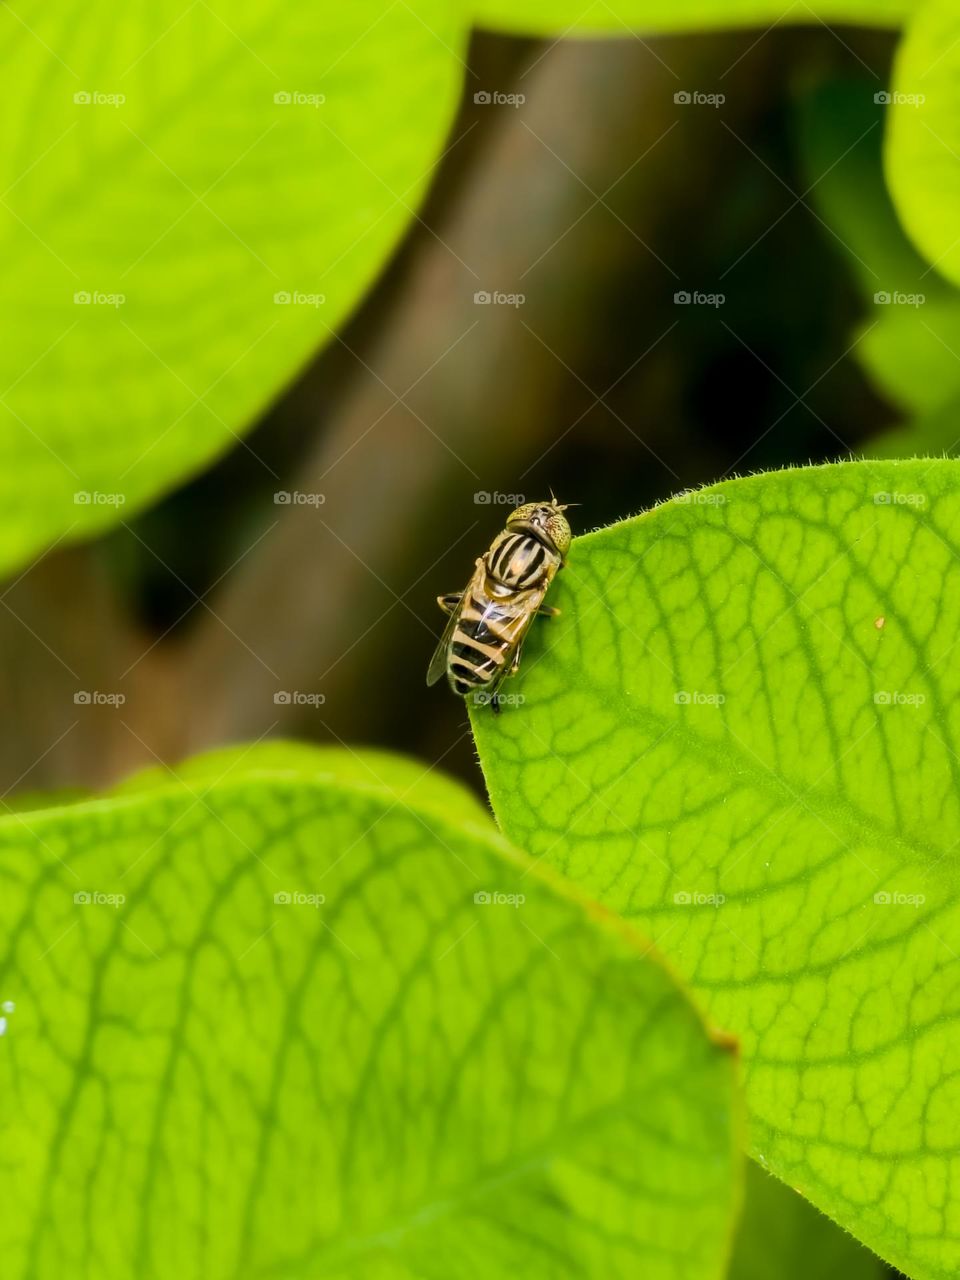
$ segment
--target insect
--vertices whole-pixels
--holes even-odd
[[[500,714],[499,688],[503,680],[518,671],[524,639],[536,614],[555,616],[559,611],[542,603],[554,575],[563,567],[571,540],[570,524],[562,513],[568,508],[552,498],[550,502],[526,503],[515,508],[485,555],[476,560],[474,572],[464,592],[438,596],[438,604],[450,617],[427,671],[427,685],[432,685],[446,675],[453,692],[489,702],[495,714]]]

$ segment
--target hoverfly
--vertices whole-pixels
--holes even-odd
[[[500,709],[498,691],[503,680],[518,670],[523,642],[536,613],[555,616],[559,611],[542,603],[552,579],[565,562],[571,539],[570,525],[562,513],[568,508],[552,498],[550,502],[520,504],[510,514],[503,529],[485,555],[476,560],[474,573],[464,592],[438,596],[438,604],[450,617],[427,671],[427,685],[433,685],[445,674],[453,691],[462,696],[482,694],[498,715]]]

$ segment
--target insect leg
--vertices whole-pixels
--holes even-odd
[[[462,597],[462,593],[450,593],[436,597],[439,606],[444,613],[451,615],[460,603]]]
[[[541,605],[537,611],[539,615],[550,617],[559,617],[562,611],[559,608],[552,606]]]

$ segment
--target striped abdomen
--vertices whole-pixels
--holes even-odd
[[[448,659],[448,672],[451,686],[459,695],[465,695],[474,690],[488,687],[502,676],[512,648],[517,627],[523,620],[513,615],[504,613],[489,603],[483,604],[471,594],[463,603],[451,641]]]
[[[535,586],[542,580],[552,563],[558,559],[555,553],[550,553],[541,541],[527,533],[506,531],[492,546],[486,557],[487,568],[492,577],[502,584],[514,590],[524,590]]]

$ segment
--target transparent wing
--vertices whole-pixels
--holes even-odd
[[[449,616],[443,633],[439,641],[428,668],[426,682],[431,687],[446,675],[448,650],[459,618],[461,605],[458,605]],[[482,562],[478,560],[474,572],[460,599],[468,598],[470,593],[479,589],[482,584],[483,573]]]
[[[426,684],[431,687],[447,674],[447,658],[450,644],[457,624],[459,613],[459,607],[449,616],[443,633],[435,650],[427,671]]]

